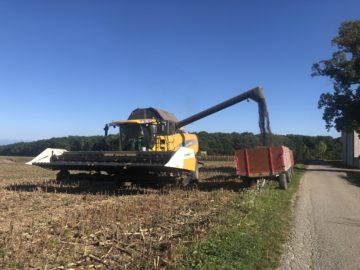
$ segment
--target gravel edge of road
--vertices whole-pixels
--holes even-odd
[[[307,174],[306,171],[301,178],[299,188],[293,196],[291,208],[292,208],[292,219],[290,224],[291,228],[288,237],[288,239],[284,246],[284,251],[280,260],[280,265],[276,270],[312,269],[312,259],[315,255],[313,245],[317,241],[314,239],[315,235],[315,229],[311,221],[312,203],[310,197],[309,189],[307,183]]]

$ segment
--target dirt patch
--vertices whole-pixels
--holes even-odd
[[[16,162],[10,159],[0,159],[0,164],[12,164]]]
[[[33,158],[31,157],[18,157],[0,156],[0,164],[7,164],[20,163],[22,164],[27,162],[31,160]]]

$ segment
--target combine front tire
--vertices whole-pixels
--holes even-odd
[[[70,180],[70,175],[69,171],[65,170],[62,170],[58,172],[56,176],[56,181],[59,182],[63,181]]]

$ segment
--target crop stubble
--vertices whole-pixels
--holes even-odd
[[[184,249],[206,233],[215,217],[223,207],[237,196],[243,185],[234,176],[234,162],[208,162],[200,172],[200,181],[198,187],[190,190],[184,190],[177,188],[160,188],[129,186],[125,187],[113,181],[95,182],[85,181],[62,184],[55,182],[55,172],[25,165],[26,158],[18,158],[0,157],[0,269],[30,268],[39,269],[108,269],[160,269],[174,264]]]

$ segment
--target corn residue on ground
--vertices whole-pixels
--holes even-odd
[[[149,187],[125,186],[113,181],[86,181],[67,183],[56,183],[55,172],[25,165],[26,158],[0,157],[0,269],[7,269],[92,269],[160,269],[174,265],[181,256],[182,250],[203,237],[212,226],[212,221],[228,203],[238,197],[244,185],[235,177],[234,162],[208,162],[200,173],[200,181],[197,188],[186,190],[173,187],[157,188]]]

